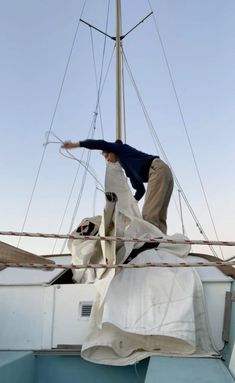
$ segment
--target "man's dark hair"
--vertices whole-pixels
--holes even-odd
[[[123,144],[122,140],[118,139],[114,142],[117,144]]]

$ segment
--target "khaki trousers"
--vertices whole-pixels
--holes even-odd
[[[145,200],[142,212],[143,219],[147,221],[158,227],[163,233],[167,233],[167,226],[166,221],[167,215],[167,211],[174,184],[173,179],[172,173],[169,167],[160,159],[156,157],[152,162],[149,172],[148,182],[147,189],[145,196]]]

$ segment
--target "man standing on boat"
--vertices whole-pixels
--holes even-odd
[[[138,202],[145,193],[145,200],[142,211],[143,219],[158,227],[163,233],[167,233],[167,226],[166,222],[168,206],[173,189],[173,177],[170,168],[159,157],[142,152],[126,144],[123,144],[120,139],[113,143],[102,140],[87,139],[87,140],[77,142],[65,141],[61,148],[70,149],[80,147],[82,147],[93,150],[102,150],[102,153],[106,160],[114,163],[118,161],[124,170],[131,183],[132,187],[136,190],[134,197]],[[144,183],[148,183],[146,194],[145,191]]]

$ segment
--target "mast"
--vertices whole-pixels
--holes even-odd
[[[154,12],[151,12],[145,17],[126,33],[123,36],[121,33],[121,0],[116,0],[116,33],[114,37],[101,30],[87,22],[81,19],[79,20],[83,23],[115,41],[116,45],[116,139],[122,139],[122,105],[123,107],[122,98],[122,43],[122,39],[124,38],[135,29],[149,17]]]
[[[121,45],[121,0],[116,0],[116,139],[121,139],[121,133],[122,125],[121,121],[122,117],[122,98],[121,96],[122,88],[121,74],[122,72]]]

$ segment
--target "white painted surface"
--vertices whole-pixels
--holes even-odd
[[[57,285],[55,291],[55,307],[54,314],[53,337],[53,346],[54,348],[61,344],[74,345],[81,345],[88,334],[89,328],[89,318],[85,319],[80,317],[80,306],[81,302],[91,302],[95,301],[96,291],[93,284],[85,285],[74,285]]]
[[[206,310],[208,321],[209,334],[210,334],[213,344],[216,350],[220,350],[224,347],[224,343],[222,339],[223,324],[224,316],[225,300],[226,292],[231,290],[231,284],[233,280],[231,277],[227,276],[223,273],[216,267],[212,266],[213,267],[196,267],[195,269],[198,273],[203,284],[205,301]],[[204,258],[195,256],[187,256],[187,262],[208,262]]]
[[[44,291],[44,302],[42,316],[43,314],[42,323],[42,335],[41,344],[37,345],[39,349],[51,349],[52,347],[53,322],[54,317],[55,293],[55,286],[51,286],[49,287],[43,286],[45,287],[42,287]]]
[[[220,350],[224,347],[224,343],[222,339],[223,323],[224,318],[225,298],[226,292],[231,290],[231,282],[204,282],[203,285],[204,289],[205,303],[208,320],[209,333],[214,346],[216,350]]]
[[[0,305],[1,309],[0,322],[0,346],[1,350],[25,350],[38,349],[41,344],[43,325],[44,290],[44,288],[40,286],[24,286],[10,287],[0,287]]]
[[[96,294],[95,289],[93,285],[78,285],[73,284],[69,285],[37,286],[0,286],[0,305],[1,309],[0,322],[0,350],[33,350],[50,349],[60,344],[70,344],[81,345],[88,332],[89,322],[89,318],[80,318],[80,306],[81,302],[93,302]]]
[[[0,349],[17,350],[48,349],[55,347],[59,344],[71,344],[75,345],[82,344],[89,330],[89,320],[86,318],[81,318],[79,314],[79,309],[82,302],[90,302],[95,299],[96,291],[92,284],[84,285],[77,284],[48,286],[51,280],[55,280],[55,274],[60,275],[61,270],[56,270],[54,276],[49,272],[41,270],[37,273],[38,270],[29,271],[26,278],[24,273],[29,270],[13,270],[9,268],[0,272]],[[232,279],[226,276],[219,270],[214,267],[206,268],[200,267],[196,268],[203,282],[205,298],[206,309],[209,321],[209,328],[210,334],[216,349],[222,349],[224,344],[222,338],[223,321],[226,291],[230,291]],[[235,371],[235,352],[233,349],[233,354],[231,360],[231,370]],[[59,257],[60,263],[70,262],[70,257]],[[190,257],[190,261],[202,260],[202,258]],[[19,285],[12,285],[13,281]]]

